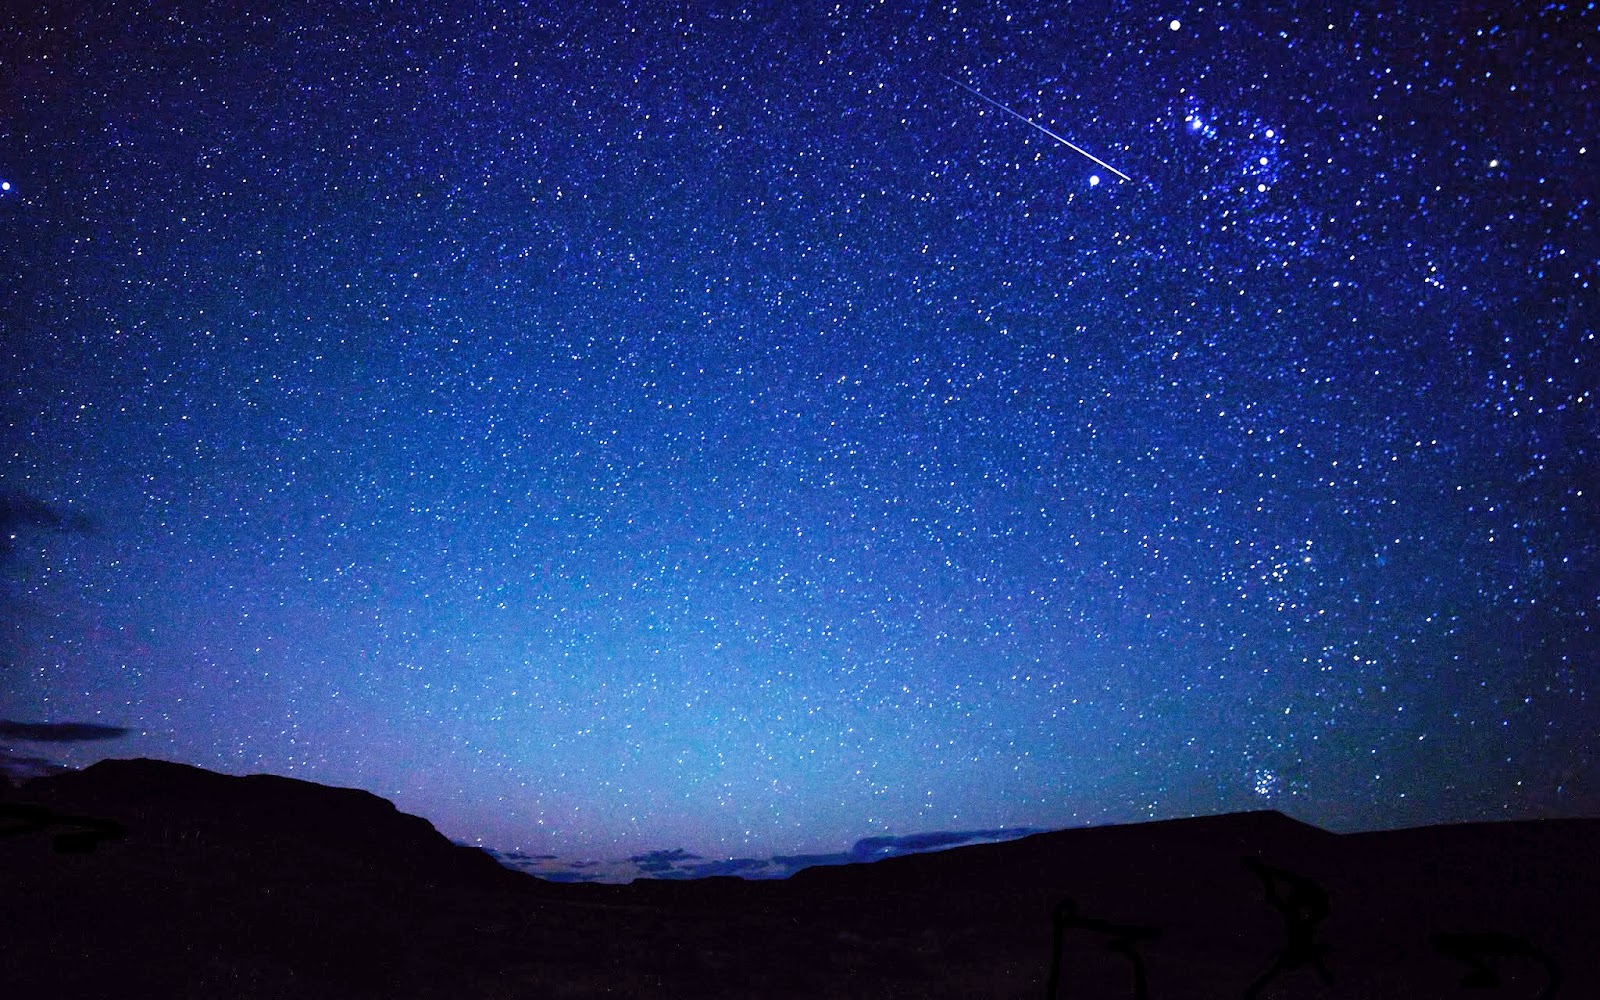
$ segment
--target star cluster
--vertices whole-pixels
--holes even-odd
[[[1363,14],[1337,6],[1255,14],[1215,5],[1144,14],[1126,4],[600,5],[586,12],[497,4],[368,3],[46,6],[9,25],[0,66],[0,317],[5,449],[0,485],[93,525],[80,532],[19,531],[6,553],[5,717],[90,720],[135,730],[112,751],[366,787],[464,837],[511,849],[612,852],[682,846],[704,853],[833,849],[868,833],[1066,825],[1271,807],[1335,828],[1594,811],[1595,413],[1596,10],[1577,4]],[[1063,137],[1132,178],[1125,182],[1027,122]]]

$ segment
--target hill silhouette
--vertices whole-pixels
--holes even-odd
[[[270,776],[233,777],[157,760],[114,761],[25,783],[0,800],[0,980],[8,996],[457,997],[622,996],[1371,997],[1583,997],[1599,995],[1594,956],[1600,936],[1600,866],[1594,856],[1600,820],[1555,820],[1460,825],[1338,836],[1271,811],[1065,831],[858,864],[805,869],[787,880],[638,881],[627,885],[553,884],[510,870],[369,793]]]

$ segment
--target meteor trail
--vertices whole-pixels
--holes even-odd
[[[1030,126],[1085,157],[1126,181],[1132,181],[1131,177],[1056,133],[984,94],[976,89],[949,76],[943,76],[947,81],[967,91],[992,106]]]

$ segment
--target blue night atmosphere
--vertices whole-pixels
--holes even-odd
[[[737,859],[841,852],[866,837],[888,844],[1269,808],[1339,832],[1475,819],[1597,815],[1597,506],[1600,15],[1593,4],[1419,4],[1389,14],[1342,4],[1153,6],[1125,3],[271,3],[34,4],[0,29],[0,754],[14,775],[134,755],[372,790],[459,840],[527,856]]]

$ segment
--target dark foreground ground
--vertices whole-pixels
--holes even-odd
[[[477,998],[622,996],[757,997],[1389,998],[1600,998],[1600,820],[1459,825],[1339,837],[1270,812],[1061,832],[855,866],[809,869],[784,882],[639,882],[625,886],[551,884],[508,870],[369,794],[265,776],[237,778],[155,761],[108,761],[83,771],[33,781],[0,799],[0,994],[9,997],[382,997]]]

